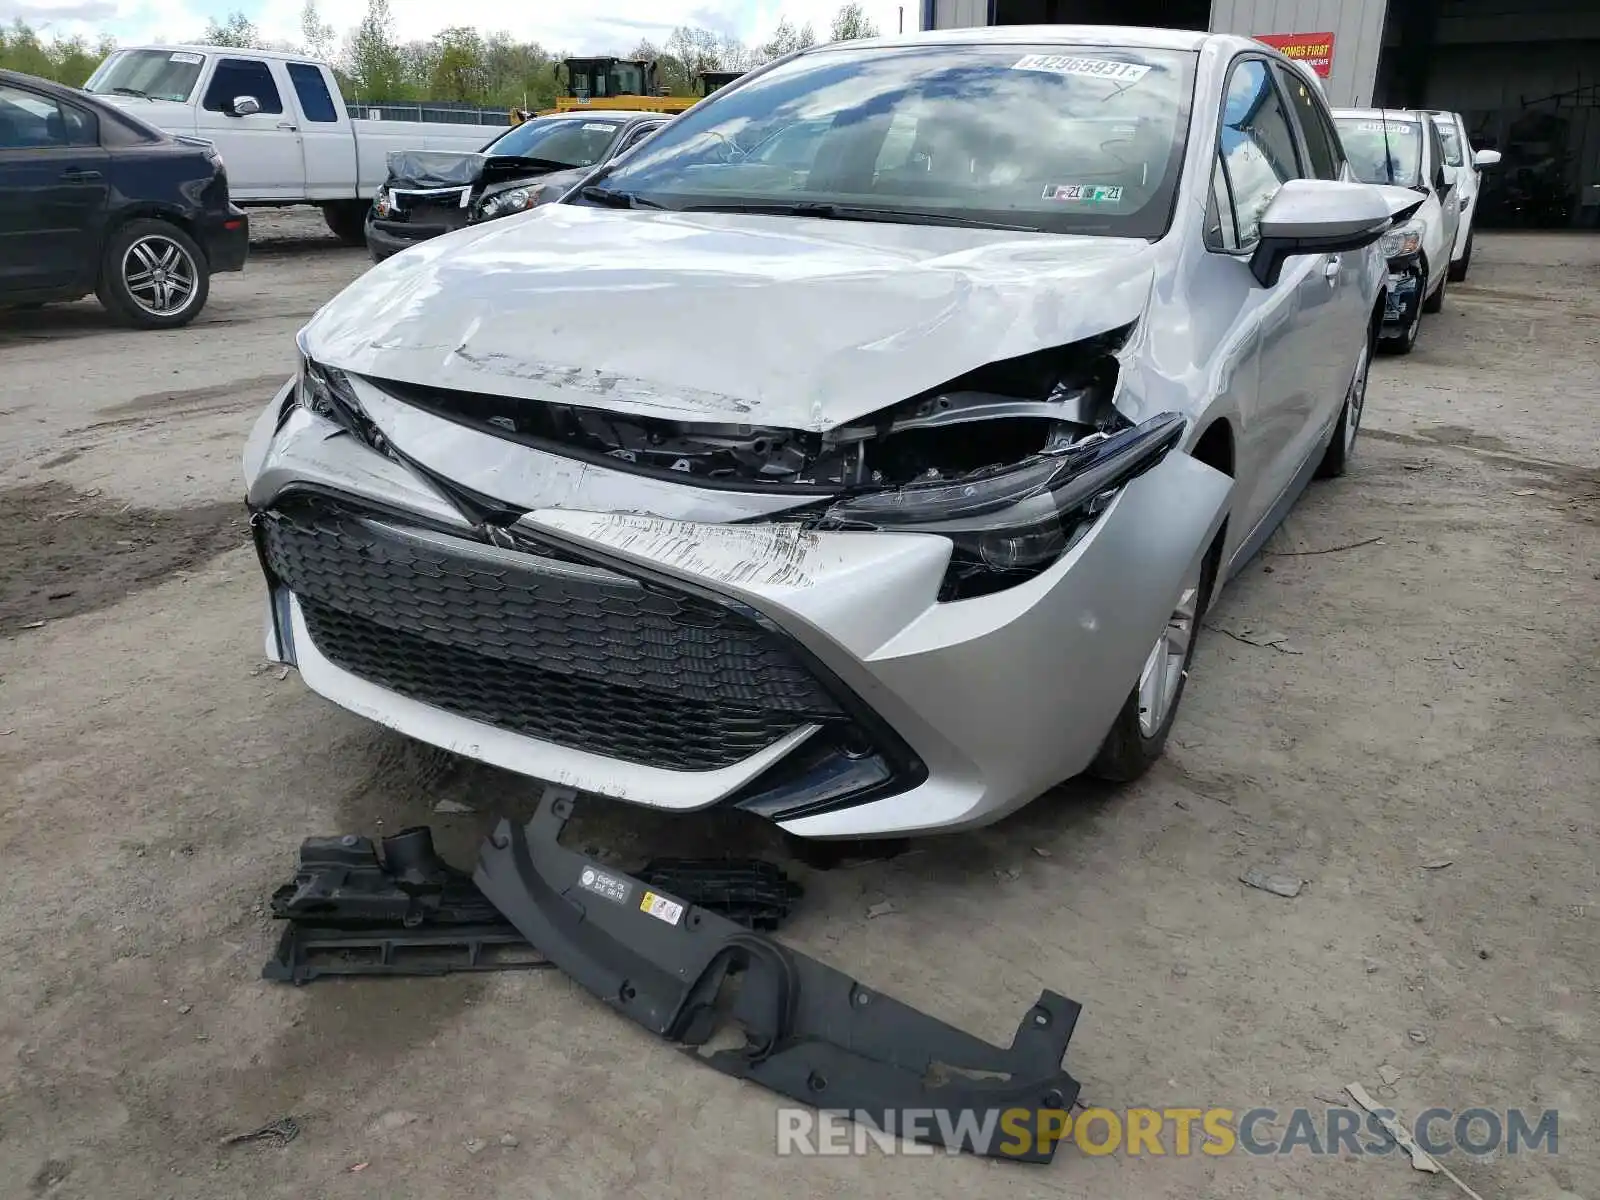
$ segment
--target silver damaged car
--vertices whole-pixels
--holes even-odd
[[[299,335],[300,370],[260,418],[244,454],[249,503],[267,584],[267,652],[336,704],[418,739],[533,778],[671,811],[738,805],[806,838],[883,836],[957,829],[991,822],[1079,772],[1131,780],[1159,755],[1175,717],[1207,598],[1262,543],[1312,474],[1339,475],[1352,451],[1388,278],[1377,240],[1421,198],[1354,181],[1319,92],[1289,61],[1249,39],[1189,32],[1054,26],[970,30],[820,46],[776,62],[721,90],[560,203],[428,241],[372,270],[319,311]]]

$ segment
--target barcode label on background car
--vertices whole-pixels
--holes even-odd
[[[588,131],[609,132],[615,127],[609,123],[593,122],[585,122],[582,126],[583,130]]]
[[[587,890],[614,902],[622,904],[627,902],[631,888],[627,881],[597,868],[584,867],[579,876],[579,885]]]
[[[1012,69],[1045,72],[1061,75],[1103,78],[1116,82],[1133,83],[1143,78],[1151,69],[1149,65],[1069,56],[1029,54],[1023,57],[1013,64]]]
[[[672,925],[677,925],[681,918],[684,910],[683,905],[651,891],[645,891],[641,899],[640,910]]]
[[[169,57],[169,61],[193,65],[203,64],[205,58],[201,55],[189,52],[173,52]]]

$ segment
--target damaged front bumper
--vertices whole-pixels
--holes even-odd
[[[549,788],[528,827],[502,820],[481,850],[475,881],[485,897],[549,960],[603,1003],[718,1071],[762,1085],[801,1103],[843,1112],[904,1136],[978,1154],[1039,1163],[1051,1161],[1080,1088],[1061,1065],[1081,1006],[1046,989],[1024,1015],[1009,1046],[1003,1049],[945,1024],[784,945],[557,844],[573,808],[572,796]],[[742,1044],[716,1049],[714,1039],[725,1030],[742,1034]]]
[[[1388,286],[1385,296],[1385,308],[1379,334],[1384,338],[1404,338],[1419,316],[1423,299],[1424,277],[1420,256],[1413,254],[1388,260]]]
[[[269,588],[267,655],[298,667],[307,686],[354,712],[434,745],[551,783],[669,810],[738,805],[807,838],[884,836],[971,827],[992,821],[1088,766],[1224,514],[1232,481],[1178,451],[1124,485],[1059,559],[1030,579],[991,594],[947,603],[938,597],[953,554],[949,538],[919,531],[816,531],[774,518],[772,493],[709,489],[578,461],[446,420],[363,385],[359,396],[385,454],[291,401],[287,388],[260,421],[246,454],[248,496]]]

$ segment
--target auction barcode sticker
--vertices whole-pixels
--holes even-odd
[[[677,925],[683,914],[684,906],[666,897],[647,890],[641,896],[640,910],[672,925]]]
[[[1150,65],[1070,56],[1030,54],[1019,59],[1010,69],[1044,72],[1067,76],[1077,76],[1103,78],[1116,82],[1133,83],[1143,78],[1151,69]]]
[[[616,903],[626,903],[631,889],[627,881],[600,869],[586,866],[581,871],[578,882],[581,887]]]

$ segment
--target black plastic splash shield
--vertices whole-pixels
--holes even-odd
[[[481,851],[475,879],[481,890],[548,960],[614,1009],[725,1074],[750,1080],[805,1104],[859,1115],[948,1148],[1029,1162],[1050,1162],[1058,1135],[1080,1086],[1060,1065],[1080,1010],[1079,1004],[1047,989],[1026,1013],[1009,1048],[999,1048],[876,992],[822,963],[557,844],[573,808],[573,792],[549,788],[527,827],[502,820]],[[713,1051],[706,1043],[728,1025],[743,1031],[744,1046]],[[972,1128],[991,1130],[994,1136],[973,1138]],[[1004,1136],[1021,1127],[1029,1136]]]

